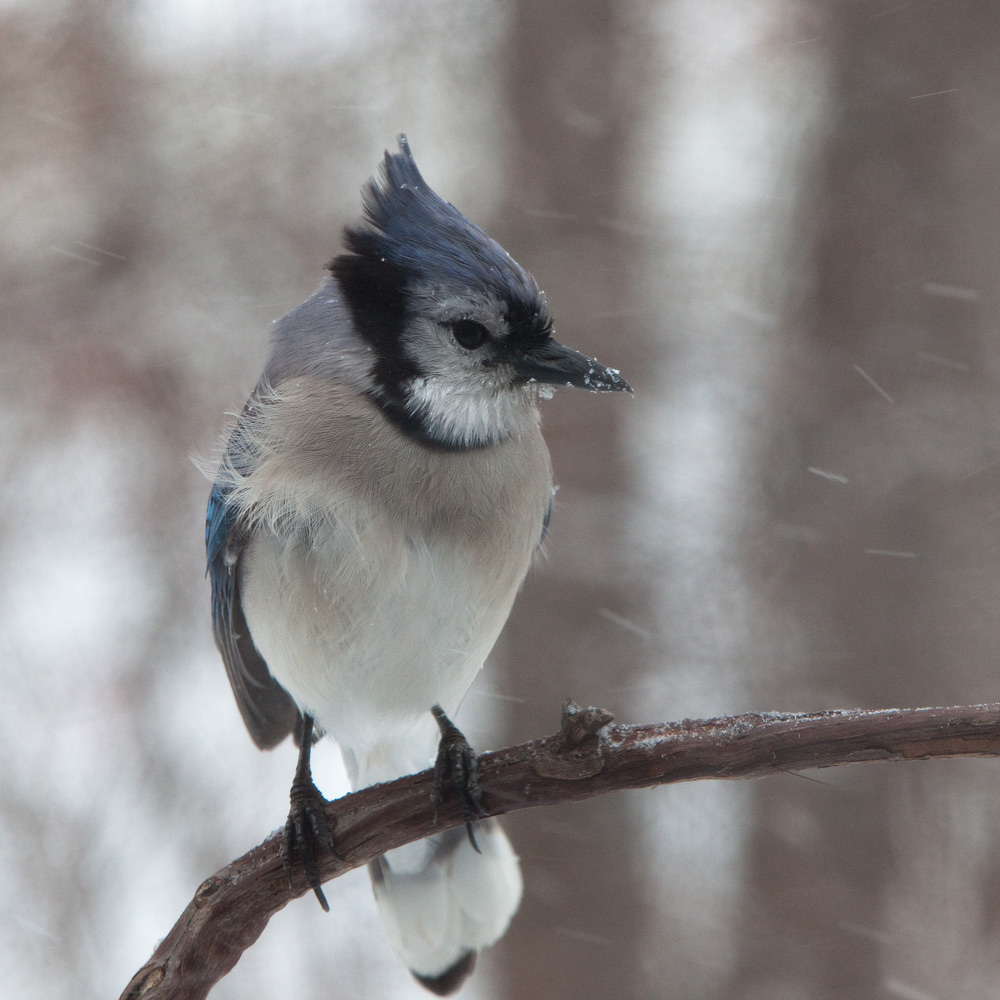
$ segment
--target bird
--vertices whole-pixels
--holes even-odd
[[[391,945],[420,984],[439,996],[455,992],[472,971],[479,951],[502,937],[521,901],[520,862],[498,821],[485,815],[474,750],[451,720],[499,636],[549,524],[554,494],[551,460],[540,430],[539,402],[563,385],[601,392],[632,390],[619,372],[557,342],[547,301],[534,278],[478,227],[425,184],[404,134],[363,188],[363,217],[343,232],[343,252],[333,258],[316,293],[273,325],[270,356],[225,445],[206,511],[206,546],[214,635],[243,721],[257,747],[270,750],[291,735],[299,748],[283,851],[288,872],[298,860],[325,910],[315,858],[337,844],[323,817],[324,799],[311,777],[310,750],[321,734],[336,740],[353,790],[422,770],[435,763],[432,813],[453,786],[466,824],[385,854],[368,866],[376,901]]]

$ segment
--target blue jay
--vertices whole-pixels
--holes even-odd
[[[337,740],[354,789],[422,770],[437,757],[434,810],[446,783],[455,783],[467,826],[388,853],[369,866],[374,893],[392,945],[420,983],[441,996],[455,991],[472,970],[478,951],[501,937],[521,901],[519,860],[497,821],[483,817],[473,750],[450,721],[501,631],[547,525],[553,493],[550,457],[540,432],[538,402],[559,385],[600,391],[631,390],[620,374],[555,341],[546,302],[535,281],[502,248],[426,185],[402,135],[398,153],[385,155],[380,174],[364,187],[364,220],[345,231],[346,252],[334,259],[320,289],[275,325],[270,358],[232,433],[208,504],[206,538],[215,635],[240,712],[255,744],[267,750],[293,734],[300,748],[286,832],[286,863],[297,856],[325,909],[314,852],[334,847],[308,763],[315,730]]]

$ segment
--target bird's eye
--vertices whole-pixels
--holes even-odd
[[[451,324],[452,333],[455,340],[463,349],[471,351],[480,347],[490,339],[489,333],[483,325],[471,320],[460,320]]]

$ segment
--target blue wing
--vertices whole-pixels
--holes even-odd
[[[207,574],[210,578],[214,637],[224,662],[229,680],[242,717],[256,745],[262,749],[274,747],[296,728],[300,713],[290,696],[272,677],[264,660],[254,645],[242,609],[240,595],[240,561],[248,540],[237,513],[229,503],[231,487],[216,483],[210,494],[206,517]]]

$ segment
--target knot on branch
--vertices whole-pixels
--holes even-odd
[[[606,710],[595,707],[583,708],[571,698],[567,698],[562,707],[560,731],[564,747],[569,748],[581,746],[589,740],[596,739],[600,730],[614,719],[614,715]]]
[[[602,709],[593,707],[583,709],[570,698],[563,704],[560,732],[554,737],[550,737],[533,755],[533,767],[540,776],[572,781],[591,777],[605,768],[599,735],[600,730],[614,719],[613,714]]]
[[[126,989],[121,1000],[138,1000],[146,994],[157,989],[165,978],[165,972],[161,965],[150,968],[148,966],[139,971]]]
[[[195,894],[194,901],[195,905],[199,907],[206,904],[224,884],[223,880],[217,876],[212,876],[205,880],[199,887]]]

